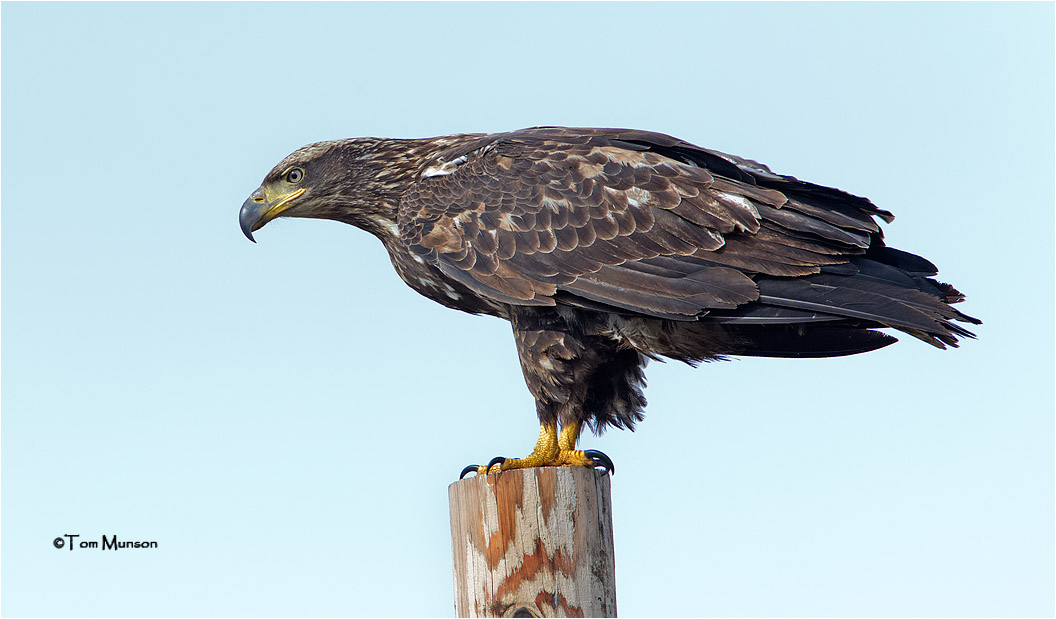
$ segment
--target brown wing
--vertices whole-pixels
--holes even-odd
[[[845,264],[851,256],[864,253],[878,228],[870,215],[887,216],[864,199],[778,175],[753,162],[696,147],[667,136],[642,131],[538,128],[477,138],[426,163],[414,188],[402,200],[399,217],[400,236],[411,250],[478,293],[503,302],[532,305],[585,300],[658,317],[691,320],[712,309],[730,309],[758,299],[760,293],[751,275],[797,276],[818,273],[820,265]],[[781,189],[783,183],[797,192],[793,200]]]

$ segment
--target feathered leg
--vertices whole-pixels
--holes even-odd
[[[548,308],[516,308],[511,316],[520,361],[527,385],[535,398],[541,426],[536,446],[528,456],[520,458],[495,457],[487,466],[470,466],[463,470],[463,475],[475,469],[479,474],[521,468],[545,466],[602,466],[610,471],[614,469],[611,460],[601,452],[577,450],[576,446],[584,423],[598,417],[598,410],[608,410],[607,406],[598,406],[595,401],[600,395],[590,393],[599,384],[606,386],[602,391],[608,396],[612,380],[609,357],[618,358],[619,354],[611,343],[598,335],[590,325],[568,324],[558,311]],[[596,375],[600,373],[606,375],[600,383]]]

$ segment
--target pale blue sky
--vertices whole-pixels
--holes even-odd
[[[670,362],[649,367],[648,417],[638,430],[584,440],[612,456],[618,602],[624,616],[1050,616],[1054,613],[1053,234],[1053,4],[1028,4],[168,4],[2,4],[2,612],[7,616],[411,616],[452,614],[447,488],[464,464],[528,451],[538,428],[505,322],[448,311],[405,288],[376,240],[341,223],[275,221],[248,243],[237,228],[237,209],[274,163],[305,142],[362,135],[411,137],[551,124],[634,127],[655,130],[767,163],[776,171],[864,195],[899,218],[886,228],[889,244],[928,256],[968,298],[963,310],[984,320],[976,340],[944,353],[909,338],[876,353],[837,360],[740,360],[692,369]],[[66,533],[159,541],[150,551],[55,550],[51,540]]]

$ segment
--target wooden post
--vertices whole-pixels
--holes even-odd
[[[545,467],[515,470],[460,480],[449,486],[456,617],[616,617],[615,572],[609,473],[585,467]]]

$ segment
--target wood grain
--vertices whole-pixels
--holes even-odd
[[[449,487],[456,615],[460,617],[616,617],[615,572],[611,510],[611,487],[608,473],[584,467],[546,467],[515,470],[460,480]]]

